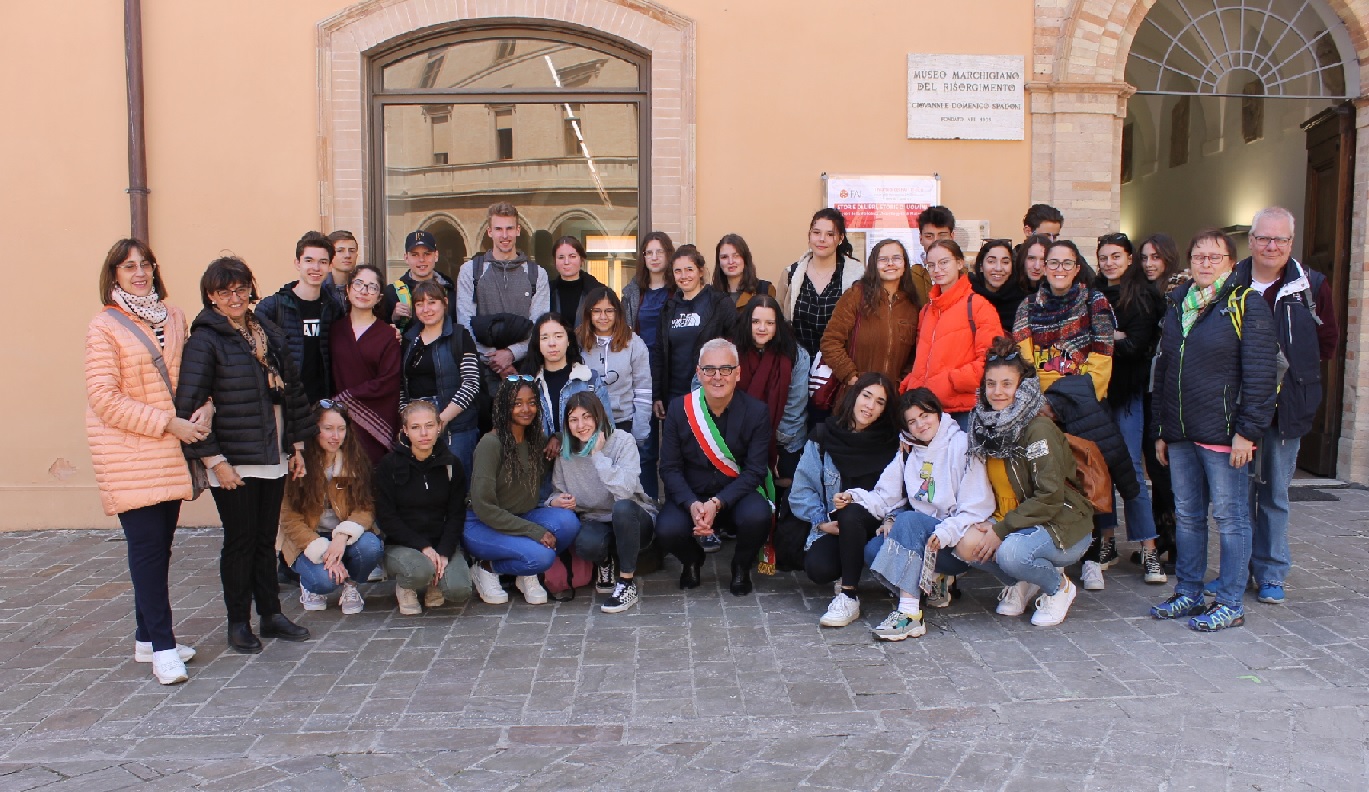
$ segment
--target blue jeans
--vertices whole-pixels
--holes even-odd
[[[1125,404],[1111,408],[1112,416],[1122,435],[1140,487],[1140,494],[1135,498],[1125,501],[1124,508],[1128,541],[1141,542],[1158,538],[1149,489],[1146,485],[1143,450],[1144,436],[1144,416],[1143,395],[1137,394]],[[1114,514],[1116,510],[1116,491],[1113,495]]]
[[[1093,536],[1086,536],[1070,548],[1060,549],[1045,528],[1038,526],[1013,532],[1002,541],[992,560],[984,563],[968,563],[971,566],[991,573],[1006,585],[1013,585],[1021,580],[1040,586],[1042,593],[1052,595],[1059,591],[1061,576],[1058,568],[1075,563],[1088,548]]]
[[[460,462],[465,473],[467,487],[469,485],[472,471],[474,450],[481,436],[478,426],[467,430],[448,432],[447,437],[448,448]]]
[[[370,573],[379,563],[383,555],[383,545],[381,539],[375,534],[368,531],[360,536],[356,542],[346,547],[343,553],[342,562],[353,582],[364,582]],[[291,567],[300,577],[301,586],[312,593],[322,595],[327,595],[337,590],[341,586],[333,580],[322,564],[313,562],[301,552]]]
[[[1291,565],[1291,554],[1288,541],[1289,487],[1295,471],[1301,438],[1280,439],[1277,428],[1271,427],[1258,442],[1257,450],[1260,478],[1264,483],[1253,483],[1250,509],[1253,520],[1253,530],[1250,569],[1257,584],[1275,583],[1282,585],[1285,581]]]
[[[654,536],[654,520],[651,514],[638,503],[630,500],[619,500],[614,505],[610,522],[581,519],[579,532],[575,540],[575,552],[583,559],[597,565],[605,563],[612,552],[616,558],[620,572],[635,575],[636,563],[641,550],[651,544]]]
[[[942,520],[911,509],[898,515],[887,537],[876,537],[867,547],[867,559],[873,575],[894,592],[916,593],[919,589],[925,546]],[[969,570],[969,565],[954,555],[952,548],[941,548],[937,554],[935,572],[949,575],[960,575]],[[872,547],[875,551],[873,557],[869,557]]]
[[[463,544],[467,552],[478,561],[489,561],[494,572],[519,576],[530,576],[545,572],[555,562],[557,554],[570,549],[579,531],[580,522],[572,510],[553,507],[539,507],[519,516],[548,530],[555,536],[557,546],[554,550],[529,537],[502,533],[480,521],[473,511],[468,510],[464,530]]]
[[[1198,598],[1202,596],[1203,579],[1208,565],[1208,511],[1210,506],[1219,533],[1220,559],[1216,601],[1240,609],[1247,580],[1251,550],[1252,530],[1249,514],[1249,467],[1232,468],[1229,453],[1208,450],[1189,442],[1168,444],[1168,454],[1176,505],[1176,593]]]
[[[640,473],[640,480],[646,495],[654,501],[658,499],[659,491],[658,465],[661,425],[661,421],[653,416],[649,419],[650,431],[645,442],[639,445]]]

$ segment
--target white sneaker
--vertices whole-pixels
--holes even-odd
[[[154,651],[152,642],[135,641],[134,661],[141,663],[149,663],[153,662]],[[194,648],[177,643],[175,648],[182,662],[189,662],[197,655]]]
[[[445,605],[445,598],[439,587],[435,585],[430,585],[425,593],[424,600],[424,607],[428,609],[441,607]]]
[[[1071,604],[1077,593],[1077,589],[1066,577],[1055,595],[1041,595],[1036,602],[1036,610],[1031,620],[1034,626],[1056,626],[1064,620]]]
[[[844,593],[838,593],[831,601],[826,612],[820,619],[820,625],[824,627],[845,627],[860,617],[861,613],[859,600]]]
[[[396,599],[398,603],[398,609],[401,615],[419,615],[423,612],[419,603],[417,592],[397,585],[395,589]]]
[[[378,564],[368,575],[367,582],[379,582],[385,580],[386,576],[384,566],[383,564]]]
[[[326,610],[327,598],[325,595],[318,594],[308,591],[305,587],[301,586],[299,599],[305,611],[322,611]]]
[[[1027,581],[1020,581],[1014,585],[1004,587],[999,596],[1000,601],[996,611],[999,615],[1010,616],[1019,616],[1024,613],[1028,602],[1040,591],[1040,587]]]
[[[340,597],[339,602],[342,613],[346,615],[353,615],[361,612],[364,608],[364,600],[357,588],[351,581],[344,584]]]
[[[548,603],[548,594],[535,575],[533,576],[516,576],[516,587],[523,593],[525,601],[529,604],[536,605]]]
[[[151,661],[153,674],[161,685],[172,685],[185,682],[188,678],[185,666],[176,649],[155,651]]]
[[[1095,591],[1099,591],[1104,590],[1105,586],[1103,574],[1103,568],[1099,563],[1091,561],[1086,561],[1082,563],[1081,579],[1084,590]]]
[[[477,563],[470,568],[470,575],[478,594],[483,602],[487,604],[503,604],[508,602],[508,595],[501,585],[497,574],[485,569],[482,565]]]

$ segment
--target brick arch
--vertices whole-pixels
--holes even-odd
[[[651,162],[641,164],[650,168],[652,225],[680,238],[692,238],[694,225],[694,52],[695,30],[693,21],[649,0],[364,0],[320,22],[316,28],[319,76],[319,188],[322,228],[359,228],[370,235],[366,196],[369,123],[366,53],[379,45],[443,29],[455,29],[461,22],[496,19],[509,22],[559,23],[597,30],[619,39],[650,55]]]

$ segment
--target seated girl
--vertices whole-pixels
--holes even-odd
[[[579,515],[580,529],[575,541],[576,554],[596,565],[596,590],[610,595],[600,608],[604,613],[619,613],[634,606],[640,596],[635,578],[636,562],[641,549],[652,543],[656,505],[646,496],[640,482],[640,463],[637,447],[631,432],[613,427],[604,407],[592,393],[582,392],[570,397],[566,405],[566,425],[561,450],[552,475],[553,493],[547,505],[572,510]]]
[[[991,519],[969,526],[956,548],[956,554],[970,565],[994,574],[1005,584],[997,610],[1000,615],[1020,616],[1037,593],[1032,623],[1037,626],[1053,626],[1064,620],[1077,591],[1062,568],[1079,560],[1091,542],[1093,509],[1080,488],[1074,457],[1063,433],[1051,419],[1040,413],[1044,399],[1035,368],[1007,337],[998,337],[988,351],[980,397],[971,417],[969,453],[985,461],[996,504]]]
[[[871,488],[898,452],[898,429],[894,419],[895,411],[888,407],[898,393],[890,379],[878,372],[863,373],[843,394],[834,413],[813,429],[796,470],[789,501],[793,514],[813,526],[807,544],[804,561],[806,573],[813,582],[823,585],[840,579],[840,588],[819,623],[825,627],[843,627],[860,617],[857,587],[864,565],[866,544],[873,538],[881,522],[860,506],[842,508],[834,502],[845,488]]]
[[[467,478],[460,463],[444,443],[438,409],[429,401],[417,400],[409,403],[400,414],[402,441],[380,461],[376,471],[377,524],[386,534],[385,562],[387,571],[396,581],[396,597],[401,615],[417,615],[423,612],[417,594],[425,592],[423,605],[429,608],[441,607],[448,600],[461,603],[470,598],[470,574],[459,548],[464,520]]]
[[[339,604],[344,615],[362,612],[365,603],[355,584],[377,566],[384,549],[374,527],[374,506],[370,463],[356,435],[351,432],[351,423],[342,405],[324,399],[317,417],[319,434],[305,444],[304,455],[306,470],[304,477],[287,479],[281,514],[280,529],[281,555],[300,578],[300,602],[306,611],[325,611],[328,595],[341,588]]]
[[[898,407],[904,428],[904,451],[888,466],[872,490],[851,490],[838,496],[838,508],[863,507],[875,518],[887,520],[880,532],[886,535],[871,563],[872,574],[900,596],[897,607],[872,631],[878,640],[897,641],[925,634],[919,595],[926,552],[937,552],[934,569],[938,573],[928,592],[928,604],[942,608],[950,604],[948,576],[961,574],[969,568],[952,553],[970,525],[986,519],[994,512],[994,500],[982,460],[968,454],[968,437],[930,389],[919,388],[903,393]]]
[[[492,410],[493,429],[477,443],[471,480],[471,508],[465,516],[464,547],[476,562],[471,572],[478,594],[487,604],[503,604],[509,598],[499,582],[499,574],[515,575],[517,587],[529,604],[545,604],[549,596],[537,577],[551,566],[558,554],[570,548],[579,530],[579,521],[572,510],[539,506],[539,493],[546,466],[542,408],[534,376],[524,374],[509,376],[498,388]]]

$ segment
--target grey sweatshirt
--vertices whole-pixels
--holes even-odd
[[[575,512],[584,519],[602,522],[611,521],[614,504],[620,500],[631,500],[641,505],[651,514],[656,514],[656,507],[643,491],[640,481],[640,461],[635,441],[631,435],[622,431],[614,431],[603,445],[588,456],[567,458],[558,455],[552,475],[552,498],[565,492],[576,498]]]

